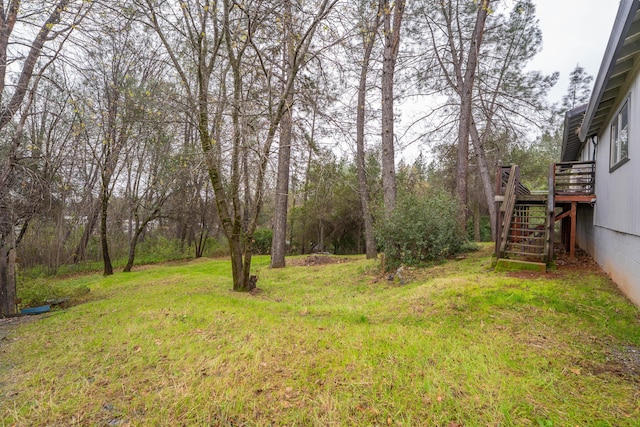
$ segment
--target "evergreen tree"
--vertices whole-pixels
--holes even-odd
[[[572,109],[589,101],[591,90],[591,85],[593,78],[578,64],[574,70],[570,74],[569,87],[566,95],[562,99],[562,113]]]

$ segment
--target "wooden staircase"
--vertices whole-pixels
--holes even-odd
[[[546,194],[533,194],[525,187],[520,184],[518,165],[500,169],[498,194],[505,194],[496,198],[497,203],[500,203],[498,223],[498,237],[496,244],[496,258],[508,258],[512,260],[545,263],[549,262],[551,253],[553,222],[553,200]]]
[[[550,164],[548,190],[535,195],[520,183],[520,175],[518,166],[503,166],[498,168],[496,183],[497,236],[495,253],[498,260],[507,259],[511,262],[530,261],[547,264],[553,261],[554,230],[556,221],[560,222],[561,240],[570,257],[575,257],[578,209],[579,204],[594,204],[596,200],[595,189],[595,161],[579,161]]]
[[[545,262],[545,252],[548,228],[546,210],[546,200],[537,203],[521,199],[516,201],[510,221],[505,216],[505,220],[510,222],[505,225],[508,229],[508,234],[506,238],[502,243],[504,244],[503,256],[510,257],[520,257]]]

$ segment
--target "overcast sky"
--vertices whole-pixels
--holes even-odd
[[[560,72],[560,79],[549,95],[549,101],[558,103],[567,91],[569,74],[579,63],[594,79],[597,75],[619,5],[619,0],[535,0],[536,10],[543,36],[543,50],[531,62],[529,68],[543,71],[546,75],[556,71]]]
[[[595,81],[619,5],[619,0],[534,0],[540,28],[543,34],[543,48],[530,63],[528,69],[539,70],[546,74],[550,74],[556,71],[560,73],[558,81],[547,97],[550,103],[559,103],[568,90],[568,76],[579,63]],[[423,147],[417,141],[412,133],[408,132],[401,140],[400,148],[403,153],[397,157],[412,160]],[[405,102],[403,118],[405,125],[412,123],[415,117],[410,111],[422,111],[421,104],[424,100]],[[508,5],[512,5],[515,0],[505,0]]]

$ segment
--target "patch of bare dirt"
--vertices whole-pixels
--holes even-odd
[[[348,258],[322,254],[314,254],[304,258],[298,258],[290,260],[287,260],[287,264],[293,266],[315,266],[333,264],[337,264],[351,262],[352,260]]]
[[[576,248],[575,258],[571,258],[561,245],[556,245],[554,254],[556,258],[555,261],[557,269],[545,272],[523,271],[516,271],[507,273],[508,276],[518,278],[528,279],[544,277],[551,278],[558,277],[562,277],[567,274],[579,272],[584,272],[592,274],[605,274],[587,252],[579,248]]]
[[[590,372],[594,375],[599,376],[613,375],[640,383],[640,348],[628,345],[620,348],[610,349],[607,353],[606,362],[592,365],[587,367]]]
[[[602,273],[602,271],[598,265],[587,252],[579,248],[576,249],[574,258],[570,258],[568,253],[561,247],[555,247],[556,264],[559,271],[588,271],[594,273]]]

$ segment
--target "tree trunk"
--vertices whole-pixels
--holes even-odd
[[[356,161],[359,189],[359,194],[363,216],[364,224],[365,250],[367,259],[375,259],[377,255],[373,226],[373,218],[369,204],[369,194],[366,176],[365,153],[365,114],[367,83],[367,77],[369,69],[370,59],[377,31],[380,23],[379,17],[381,1],[379,4],[379,9],[375,19],[375,24],[364,34],[363,41],[364,51],[358,90],[358,99],[356,123]]]
[[[474,208],[474,241],[479,242],[481,241],[481,217],[479,203],[475,203]]]
[[[194,238],[195,244],[195,258],[200,258],[203,256],[204,250],[208,237],[208,229],[201,229],[200,233],[197,239]]]
[[[134,262],[136,245],[137,245],[138,239],[141,233],[141,231],[136,230],[136,231],[131,238],[129,246],[128,257],[127,263],[124,268],[122,272],[131,272],[132,267]]]
[[[159,209],[156,209],[144,220],[142,224],[139,224],[139,220],[137,215],[135,215],[135,222],[136,224],[135,231],[130,241],[129,249],[128,260],[123,272],[130,272],[132,268],[134,262],[135,254],[136,247],[140,237],[144,232],[149,222],[156,218],[159,214]]]
[[[108,194],[108,183],[103,183],[103,191],[101,197],[100,233],[100,238],[104,267],[103,276],[113,275],[113,267],[110,259],[107,235],[107,219],[108,203],[109,199]]]
[[[0,315],[3,316],[14,313],[10,310],[11,306],[14,306],[13,301],[10,301],[8,294],[8,290],[10,286],[8,282],[8,251],[4,247],[0,247]]]
[[[293,86],[288,94],[285,110],[280,123],[280,141],[278,155],[278,167],[276,187],[273,231],[270,268],[281,268],[285,267],[288,202],[292,133],[292,110],[294,93]],[[293,61],[293,38],[291,0],[286,0],[285,5],[284,22],[285,40],[284,57],[285,83],[292,73]]]
[[[15,249],[7,249],[3,247],[0,250],[0,316],[3,316],[15,314],[16,282],[16,271],[15,267],[16,259],[16,253]]]
[[[391,7],[388,0],[383,0],[383,10],[384,44],[381,88],[382,96],[382,142],[382,179],[385,217],[389,218],[395,207],[396,201],[396,187],[394,137],[394,81],[395,67],[400,41],[400,27],[405,4],[405,0],[398,0],[393,7],[393,25],[391,18]]]
[[[466,233],[467,210],[467,184],[469,149],[469,141],[472,118],[473,98],[473,91],[475,80],[478,57],[480,47],[484,33],[484,28],[487,17],[490,0],[482,0],[478,6],[478,10],[471,42],[468,53],[464,76],[459,83],[460,109],[460,115],[458,133],[458,147],[456,167],[456,196],[458,200],[459,208],[458,215],[459,229],[462,234]]]
[[[290,108],[287,110],[282,119],[280,134],[280,143],[278,157],[278,169],[276,186],[275,203],[272,246],[271,251],[271,268],[281,268],[285,266],[288,202],[288,198],[290,167],[292,124]]]
[[[240,292],[249,292],[255,288],[255,278],[252,282],[250,274],[251,260],[252,257],[251,248],[245,248],[240,235],[234,235],[229,241],[229,245],[231,256],[233,283],[233,291]]]
[[[97,199],[94,205],[91,209],[90,215],[88,217],[88,221],[84,228],[83,233],[74,253],[72,261],[75,264],[82,261],[86,260],[86,250],[90,239],[97,222],[101,207],[101,203],[100,199]]]
[[[308,200],[309,180],[309,173],[311,166],[313,151],[311,143],[309,146],[307,162],[306,167],[304,187],[303,194],[303,198],[302,205],[306,206]],[[302,237],[301,242],[301,253],[302,255],[306,254],[306,239],[307,215],[302,215],[301,222]],[[314,115],[314,121],[315,119],[315,113]]]
[[[325,252],[325,226],[324,222],[321,218],[319,221],[319,234],[318,251],[321,252]]]
[[[496,220],[495,191],[492,181],[492,176],[489,169],[483,142],[480,137],[474,121],[472,119],[471,128],[471,138],[478,161],[478,167],[485,196],[489,211],[492,239],[495,240],[496,236]]]

